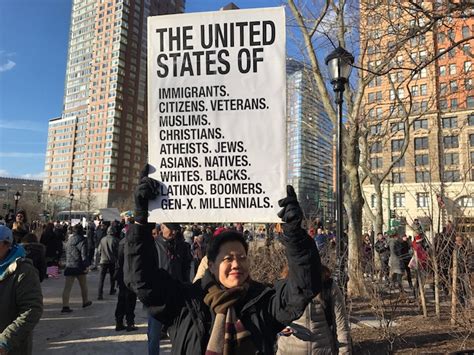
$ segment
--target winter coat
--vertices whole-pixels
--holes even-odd
[[[390,251],[389,263],[390,273],[393,274],[402,274],[401,267],[401,245],[400,241],[396,238],[391,237],[388,242],[388,246]]]
[[[118,256],[119,239],[111,234],[107,234],[104,238],[101,239],[99,246],[98,251],[100,255],[100,264],[115,264]]]
[[[41,237],[40,242],[46,247],[46,251],[45,255],[48,260],[59,260],[62,253],[63,245],[61,236],[53,231],[49,232],[44,231]]]
[[[209,339],[212,322],[215,316],[203,300],[207,292],[202,282],[209,273],[193,284],[182,283],[173,278],[165,271],[158,268],[156,249],[152,247],[154,242],[151,233],[154,224],[142,225],[134,224],[127,233],[125,249],[125,281],[128,287],[134,290],[138,297],[152,315],[167,326],[172,343],[172,354],[190,354],[197,355],[205,353]],[[310,301],[321,290],[320,263],[319,254],[314,243],[302,230],[300,234],[284,239],[289,265],[289,278],[279,282],[271,288],[259,283],[250,281],[246,296],[236,308],[237,315],[251,335],[254,344],[260,354],[274,354],[274,347],[277,333],[293,320],[299,318]]]
[[[124,261],[124,248],[126,240],[125,241],[125,238],[119,241],[117,257],[114,274],[114,279],[118,282],[119,286],[124,284],[124,275],[123,271]]]
[[[64,272],[64,276],[72,276],[84,274],[86,273],[87,263],[87,252],[86,239],[81,235],[75,234],[70,236],[67,242],[66,247],[66,268]]]
[[[422,243],[418,243],[415,241],[412,242],[412,247],[414,251],[414,256],[416,256],[417,261],[418,265],[418,269],[422,270],[426,269],[428,258],[428,254],[424,248],[423,249]]]
[[[183,241],[174,239],[169,241],[159,236],[155,241],[155,245],[157,252],[159,268],[166,270],[171,276],[177,280],[184,282],[190,282],[190,271],[192,258],[189,244]]]
[[[95,224],[91,222],[90,224],[89,222],[87,233],[87,249],[90,250],[94,250],[95,248]]]
[[[100,226],[96,229],[95,234],[95,247],[98,248],[100,244],[101,239],[106,236],[106,229],[104,226]]]
[[[316,354],[320,355],[325,354],[329,355],[334,354],[351,354],[351,341],[349,323],[343,296],[339,288],[335,282],[329,282],[328,286],[323,288],[322,293],[313,299],[306,308],[303,316],[293,322],[289,326],[296,332],[292,335],[288,336],[280,336],[277,343],[278,347],[277,355],[299,355]],[[327,316],[325,312],[330,312],[330,317]],[[326,297],[320,297],[325,293]]]
[[[27,243],[22,245],[26,252],[26,257],[32,261],[34,266],[38,271],[40,282],[42,282],[45,277],[46,273],[46,260],[45,253],[46,249],[44,245],[39,243]]]
[[[40,283],[37,272],[30,259],[18,258],[10,264],[5,273],[0,276],[0,347],[5,347],[9,348],[8,354],[15,355],[21,355],[32,354],[32,332],[41,317],[43,310],[43,300]]]
[[[385,239],[381,239],[383,240],[377,240],[377,241],[374,246],[375,249],[379,255],[382,262],[387,262],[389,258],[390,252],[387,243]]]
[[[403,263],[408,264],[412,256],[412,254],[410,244],[408,241],[409,240],[403,241],[402,239],[401,244],[401,255],[400,257]]]

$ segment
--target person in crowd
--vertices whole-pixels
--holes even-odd
[[[187,226],[184,231],[183,233],[184,241],[188,243],[191,247],[192,246],[194,237],[193,229],[191,226]]]
[[[91,270],[95,270],[97,269],[100,262],[100,260],[99,247],[101,239],[106,236],[107,230],[109,226],[108,224],[101,220],[95,232],[95,243],[94,262],[92,266],[91,265]]]
[[[82,302],[82,307],[84,308],[89,306],[93,303],[88,299],[87,274],[88,270],[87,257],[87,247],[82,224],[76,224],[73,228],[73,235],[67,240],[66,247],[66,267],[64,271],[65,281],[65,285],[63,290],[62,299],[63,306],[61,312],[64,313],[69,313],[73,311],[69,306],[69,300],[72,287],[75,279],[77,279],[81,288]]]
[[[101,239],[98,250],[99,256],[100,272],[100,276],[98,290],[98,300],[103,300],[103,288],[106,275],[109,273],[110,277],[110,290],[109,294],[113,296],[116,292],[115,287],[115,281],[114,277],[116,261],[117,261],[119,244],[119,239],[117,236],[119,232],[116,224],[112,224],[107,230],[107,233],[105,237]]]
[[[12,231],[7,227],[2,225],[0,228],[0,354],[32,354],[32,341],[33,337],[32,334],[34,328],[39,321],[43,312],[43,298],[38,274],[30,259],[25,258],[25,252],[22,246],[14,243]]]
[[[34,267],[37,269],[40,281],[41,283],[46,276],[46,249],[44,245],[38,242],[36,235],[32,233],[28,233],[22,238],[21,243],[25,250],[26,254],[26,258],[30,259],[33,263]]]
[[[9,210],[5,216],[5,225],[9,228],[11,229],[14,221],[15,221],[15,214],[13,209],[9,209]]]
[[[134,223],[134,219],[133,212],[131,211],[127,211],[123,213],[124,223],[123,227],[122,227],[120,235],[120,239],[123,239],[128,231],[130,224],[132,224]]]
[[[374,268],[373,265],[373,247],[370,238],[369,234],[364,234],[364,237],[362,247],[362,252],[364,263],[363,262],[364,268],[364,277],[371,277],[373,273]]]
[[[331,272],[328,267],[322,264],[322,290],[309,304],[300,318],[294,321],[281,332],[277,344],[278,348],[277,355],[335,354],[351,354],[352,350],[349,321],[342,292],[331,277]],[[287,266],[282,273],[283,278],[287,277],[288,271]]]
[[[192,246],[191,249],[193,260],[192,271],[193,275],[192,276],[194,277],[197,271],[201,261],[205,254],[205,252],[203,248],[203,237],[204,236],[201,235],[194,237],[194,241]]]
[[[400,257],[402,265],[402,271],[406,271],[407,280],[410,288],[413,288],[412,276],[411,275],[411,270],[409,267],[409,263],[412,256],[412,252],[410,242],[408,237],[405,233],[402,237],[401,246],[401,255]]]
[[[388,246],[389,250],[389,263],[390,279],[391,285],[398,288],[402,292],[404,291],[402,283],[401,255],[401,244],[398,235],[394,230],[390,230],[388,234],[389,234]]]
[[[318,249],[320,253],[320,254],[325,252],[326,250],[327,243],[328,241],[327,236],[322,229],[323,228],[318,228],[316,234],[314,238],[314,240]]]
[[[424,236],[420,234],[418,234],[417,236],[416,234],[414,241],[412,242],[412,246],[416,260],[416,270],[422,271],[426,270],[427,266],[428,258],[428,253],[425,247]]]
[[[378,233],[377,236],[377,240],[374,246],[375,250],[378,254],[381,262],[380,278],[383,280],[389,281],[389,260],[390,252],[386,239],[382,233]]]
[[[116,326],[115,330],[118,331],[125,330],[128,332],[138,330],[138,328],[135,324],[135,314],[136,300],[137,298],[135,293],[125,286],[123,269],[124,263],[124,248],[126,240],[124,238],[120,240],[118,248],[118,254],[114,277],[117,283],[119,291],[117,303],[115,311]],[[124,325],[124,316],[126,320],[127,326]]]
[[[162,223],[160,226],[160,233],[156,233],[156,227],[152,234],[153,235],[158,259],[158,266],[161,270],[165,270],[173,279],[185,283],[189,283],[190,279],[190,271],[192,258],[189,244],[185,242],[182,238],[180,225],[175,223]],[[161,322],[154,318],[151,313],[148,318],[148,345],[149,355],[155,354],[159,354],[160,339],[166,336],[166,333]]]
[[[60,257],[61,257],[63,249],[63,240],[58,227],[55,231],[53,223],[47,223],[46,227],[41,236],[40,241],[46,248],[46,262],[47,266],[59,266]]]
[[[285,223],[285,237],[283,241],[286,246],[289,268],[289,277],[274,287],[269,287],[251,280],[249,276],[248,244],[240,233],[233,231],[223,232],[213,239],[209,246],[207,255],[209,268],[204,277],[193,284],[187,284],[175,279],[167,272],[159,267],[159,261],[151,234],[152,225],[146,223],[148,212],[148,200],[156,198],[159,192],[159,182],[147,177],[148,169],[145,169],[135,193],[136,221],[127,236],[125,266],[126,283],[136,291],[138,297],[156,319],[168,326],[173,354],[208,354],[215,353],[256,354],[274,354],[274,347],[277,333],[294,320],[300,317],[307,305],[321,289],[320,264],[319,255],[316,247],[301,226],[303,215],[292,187],[288,187],[288,196],[278,202],[283,209],[279,215]],[[224,326],[230,323],[234,326]]]

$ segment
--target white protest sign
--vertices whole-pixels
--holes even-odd
[[[150,222],[279,222],[277,200],[286,196],[286,124],[285,13],[283,7],[273,8],[196,13],[150,17],[148,23],[148,146],[150,169],[150,177],[162,182],[161,197],[149,202]]]

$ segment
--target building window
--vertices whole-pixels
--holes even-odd
[[[377,169],[382,168],[383,164],[383,161],[381,157],[374,157],[370,159],[371,168],[373,169]]]
[[[380,124],[373,125],[370,127],[370,131],[371,135],[375,135],[380,134],[382,129],[382,125],[379,123]]]
[[[418,154],[416,155],[415,156],[415,166],[425,166],[429,164],[429,155],[427,154]]]
[[[426,95],[427,95],[427,84],[421,84],[420,87],[420,94],[421,96]]]
[[[469,37],[470,35],[469,27],[467,26],[463,26],[462,29],[462,35],[463,39],[465,39]]]
[[[405,181],[405,173],[401,172],[392,172],[392,182],[396,184],[399,183],[404,183]]]
[[[458,102],[457,98],[454,98],[450,99],[450,105],[451,109],[456,109],[458,106]]]
[[[418,193],[416,194],[417,202],[417,207],[420,208],[428,207],[429,205],[429,193],[424,192],[422,193]]]
[[[415,179],[416,183],[420,183],[429,182],[430,180],[430,172],[426,171],[416,171],[415,175]]]
[[[451,82],[450,80],[450,91],[453,93],[458,91],[458,85],[456,80],[452,80]]]
[[[451,116],[453,117],[448,117],[442,118],[442,127],[445,128],[457,128],[457,117],[455,116]]]
[[[474,108],[474,96],[468,96],[466,99],[466,104],[467,108]]]
[[[472,63],[471,61],[468,61],[464,62],[464,71],[465,73],[469,73],[472,69]]]
[[[429,149],[428,148],[428,137],[418,137],[420,138],[415,138],[414,142],[415,144],[415,150]],[[393,147],[393,144],[392,145]],[[393,149],[392,150],[393,152]]]
[[[446,182],[456,182],[460,181],[460,174],[459,170],[446,170],[443,175],[445,183]]]
[[[374,142],[371,147],[370,150],[371,153],[381,153],[382,151],[382,146],[381,142]]]
[[[473,88],[473,82],[472,78],[465,78],[464,81],[465,90],[472,90]]]
[[[470,134],[469,137],[470,146],[473,147],[474,147],[474,134]]]
[[[400,167],[404,167],[405,165],[405,157],[403,156],[399,161],[394,164],[394,167],[398,168]],[[399,157],[399,155],[396,155],[392,156],[392,162],[398,159]]]
[[[470,160],[471,164],[473,164],[474,166],[474,151],[471,151],[470,154]]]
[[[456,75],[457,71],[456,66],[455,64],[450,64],[449,67],[449,74],[452,75]]]
[[[395,193],[393,194],[394,206],[396,208],[405,207],[405,193]]]
[[[444,147],[447,148],[458,148],[459,146],[459,141],[458,136],[444,136],[443,139]]]
[[[418,119],[414,121],[414,130],[423,129],[427,129],[428,127],[428,120],[426,119]]]
[[[440,66],[439,69],[439,75],[441,76],[445,76],[446,74],[446,66],[442,65],[444,66]]]
[[[391,141],[391,148],[392,152],[396,152],[401,151],[403,144],[404,139],[396,139]]]
[[[371,194],[371,208],[375,208],[376,200],[376,194]]]
[[[392,123],[391,126],[391,132],[394,133],[399,131],[403,131],[405,126],[404,122],[399,122],[397,123]]]
[[[459,163],[459,154],[457,153],[445,153],[444,156],[444,164],[448,166],[453,165],[458,165]]]
[[[470,126],[474,126],[474,114],[470,114],[468,117],[468,125]]]

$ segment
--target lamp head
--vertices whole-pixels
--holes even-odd
[[[354,58],[352,54],[347,51],[343,48],[339,46],[332,52],[326,57],[325,62],[328,67],[331,81],[333,85],[337,83],[340,84],[345,84],[348,80],[351,73],[352,67],[353,62],[354,64]]]

